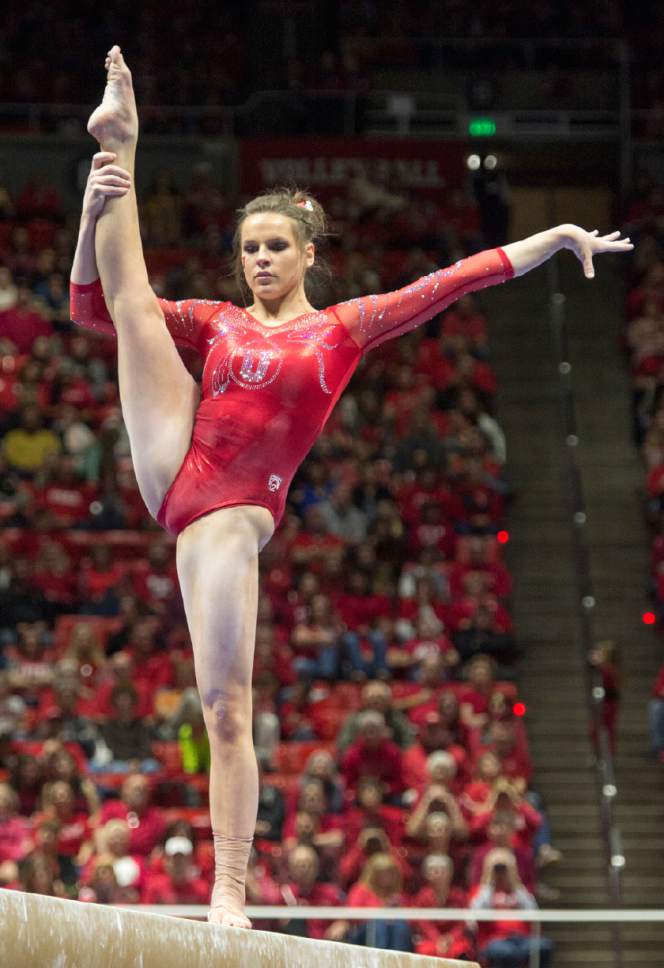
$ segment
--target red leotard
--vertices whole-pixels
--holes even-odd
[[[177,344],[195,348],[204,360],[201,401],[195,416],[190,447],[158,513],[157,522],[176,535],[196,518],[222,507],[252,503],[269,509],[277,526],[283,515],[287,492],[295,472],[317,438],[364,352],[425,322],[466,293],[504,281],[514,275],[511,263],[501,248],[480,253],[432,273],[395,292],[357,298],[275,325],[266,325],[232,303],[203,300],[159,301],[168,329]],[[102,332],[114,333],[99,281],[87,285],[71,284],[71,319],[79,325]]]

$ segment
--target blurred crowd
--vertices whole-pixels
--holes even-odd
[[[439,318],[367,355],[293,483],[284,522],[261,556],[261,585],[254,674],[254,738],[261,770],[260,808],[247,888],[252,903],[505,907],[506,920],[470,931],[465,923],[377,921],[364,924],[284,919],[266,924],[271,929],[441,955],[482,958],[485,965],[519,965],[534,942],[515,912],[549,896],[539,871],[557,860],[542,802],[531,785],[532,769],[514,672],[518,653],[510,611],[511,578],[503,560],[510,487],[504,473],[505,441],[493,407],[496,383],[488,352],[487,319],[472,297],[465,297]],[[209,754],[174,563],[174,542],[147,516],[137,490],[119,405],[114,341],[76,328],[69,322],[67,285],[74,227],[49,183],[29,184],[17,199],[0,189],[0,689],[0,885],[102,903],[207,903],[214,865],[207,802]],[[441,205],[416,201],[396,210],[387,192],[369,201],[358,184],[328,202],[337,238],[328,251],[334,299],[395,288],[480,246],[477,214],[462,193]],[[204,170],[181,193],[165,171],[141,201],[146,254],[154,288],[165,295],[241,299],[224,268],[232,227],[232,208]],[[545,965],[551,945],[540,943]],[[185,358],[195,375],[199,360]]]
[[[617,0],[563,0],[554,4],[511,0],[498,6],[485,0],[470,4],[447,0],[423,8],[396,0],[333,3],[317,0],[290,10],[268,0],[249,5],[233,1],[220,6],[199,5],[192,11],[172,2],[135,4],[120,0],[93,18],[81,0],[70,0],[62,7],[31,0],[8,10],[0,43],[0,103],[89,104],[99,90],[101,59],[112,43],[121,43],[134,72],[140,105],[201,106],[213,107],[244,104],[256,90],[351,92],[360,95],[383,89],[413,89],[407,75],[434,67],[468,72],[469,81],[492,77],[500,94],[500,72],[507,70],[588,71],[589,55],[584,48],[551,49],[546,41],[600,41],[604,38],[624,38],[631,44],[635,107],[660,106],[664,78],[658,54],[662,39],[657,3],[647,0],[633,8]],[[617,54],[610,44],[594,46],[589,59],[597,70],[610,66],[617,74]],[[437,42],[469,41],[491,38],[497,45],[492,52],[479,45],[447,46],[442,56]],[[551,105],[559,104],[565,81],[562,77],[551,90]],[[10,131],[17,119],[0,111],[0,122]],[[541,39],[543,44],[520,43],[521,38]],[[276,20],[281,30],[261,29]],[[159,123],[146,116],[147,129]]]
[[[627,230],[636,244],[631,266],[626,305],[626,318],[623,341],[631,375],[633,398],[633,436],[644,463],[646,500],[645,515],[651,538],[651,566],[649,592],[653,605],[652,621],[660,630],[664,621],[664,293],[664,186],[643,175],[639,180],[627,212]],[[664,763],[664,654],[661,667],[653,685],[649,708],[651,753]]]

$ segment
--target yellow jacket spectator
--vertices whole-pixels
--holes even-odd
[[[43,427],[42,415],[37,407],[31,404],[26,406],[21,410],[20,426],[7,432],[2,440],[2,451],[9,462],[16,470],[24,472],[31,472],[39,470],[51,455],[59,454],[61,450],[61,443],[57,435],[51,430]]]

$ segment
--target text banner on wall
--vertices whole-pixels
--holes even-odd
[[[342,193],[350,182],[358,176],[393,189],[435,195],[463,186],[466,175],[464,145],[460,143],[420,140],[340,138],[320,138],[245,139],[240,142],[240,188],[246,195],[254,195],[271,186],[296,184],[299,188],[308,189],[323,199]]]

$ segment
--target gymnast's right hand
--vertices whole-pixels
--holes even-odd
[[[94,155],[84,194],[82,215],[95,219],[99,216],[103,208],[107,197],[123,197],[128,193],[131,187],[131,176],[127,171],[112,163],[117,155],[111,152],[100,151]]]

